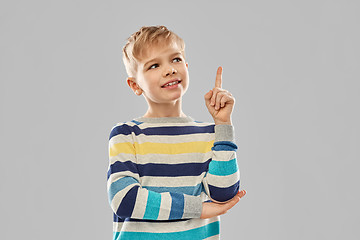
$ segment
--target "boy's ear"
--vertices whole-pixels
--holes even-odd
[[[127,83],[132,90],[133,90],[135,94],[140,96],[142,94],[142,90],[138,84],[136,83],[135,78],[131,77],[130,77],[128,78],[127,79]]]
[[[186,61],[186,66],[188,69],[188,63]]]

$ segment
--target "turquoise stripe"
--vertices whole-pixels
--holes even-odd
[[[184,240],[192,240],[196,239],[198,240],[203,239],[217,235],[220,233],[220,225],[218,221],[201,227],[185,231],[178,232],[164,233],[139,232],[113,232],[113,240],[152,240],[156,239],[169,240],[179,239]]]
[[[146,204],[146,208],[145,213],[143,218],[145,219],[152,220],[156,220],[158,217],[160,209],[161,199],[161,195],[162,194],[151,191],[148,191],[148,196]]]
[[[124,177],[112,183],[111,184],[108,193],[109,198],[109,202],[111,203],[114,197],[117,193],[125,188],[130,185],[136,183],[138,183],[138,181],[132,177]]]
[[[148,190],[160,193],[165,192],[173,192],[185,194],[195,196],[199,196],[201,193],[202,189],[202,185],[200,182],[198,185],[194,186],[176,187],[161,187],[147,186],[143,186],[143,188],[145,188]]]
[[[212,160],[209,165],[209,173],[213,175],[220,176],[227,176],[233,174],[238,171],[238,167],[237,162],[235,157],[234,159],[227,161],[220,161]]]

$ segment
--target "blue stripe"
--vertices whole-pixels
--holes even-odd
[[[238,167],[237,162],[235,157],[234,159],[227,161],[220,161],[212,160],[209,165],[209,173],[213,175],[220,176],[227,176],[235,173],[238,171]]]
[[[148,191],[148,197],[146,203],[146,208],[145,213],[143,217],[145,219],[156,220],[158,217],[160,209],[161,199],[161,194],[156,192]]]
[[[205,239],[220,234],[220,224],[218,221],[206,225],[202,227],[197,228],[185,231],[178,232],[164,233],[139,232],[113,232],[113,240],[135,240],[133,239],[150,240],[158,239],[165,240],[172,240],[176,239],[183,240]]]
[[[214,146],[211,149],[211,150],[216,151],[236,151],[237,147],[238,146],[234,143],[230,141],[216,141],[218,142],[214,142]]]
[[[111,164],[107,174],[107,179],[109,179],[110,175],[117,172],[128,171],[132,172],[133,173],[137,174],[138,172],[136,165],[136,164],[131,161],[127,161],[123,162],[119,161],[117,161],[112,164]]]
[[[135,203],[139,186],[133,186],[135,187],[131,188],[122,200],[118,209],[117,210],[116,214],[120,217],[123,218],[131,217]]]
[[[170,192],[170,193],[172,200],[171,210],[170,212],[169,219],[181,219],[183,215],[184,205],[184,195],[179,193]]]
[[[198,196],[201,194],[203,187],[202,183],[197,184],[199,185],[193,186],[175,187],[161,187],[147,186],[143,186],[143,188],[145,188],[148,190],[160,193],[165,192],[173,192],[185,194],[194,196]]]
[[[208,185],[210,193],[212,199],[222,202],[227,201],[231,199],[236,195],[239,190],[239,186],[240,182],[238,181],[233,185],[229,187],[225,188],[221,188],[210,185],[210,184]]]
[[[138,125],[142,124],[144,122],[135,121],[137,120],[134,120],[130,121]]]
[[[214,126],[216,125],[200,126],[175,126],[155,127],[151,127],[143,129],[140,129],[137,125],[133,126],[128,126],[130,125],[122,124],[124,125],[117,126],[113,128],[110,134],[109,139],[110,139],[115,136],[120,134],[127,135],[134,133],[136,136],[140,134],[149,135],[172,135],[170,136],[177,135],[195,134],[202,133],[214,133]]]
[[[111,184],[108,193],[109,199],[110,205],[114,197],[117,193],[125,188],[130,185],[138,182],[137,180],[131,177],[124,177],[112,183]]]

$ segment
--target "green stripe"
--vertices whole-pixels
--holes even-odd
[[[113,232],[113,240],[155,240],[153,239],[171,240],[177,239],[186,240],[203,239],[217,235],[220,233],[220,225],[218,221],[201,227],[185,231],[178,232],[164,233],[137,232]]]
[[[238,167],[237,162],[235,157],[234,159],[227,161],[220,161],[212,160],[209,165],[209,173],[213,175],[220,176],[227,176],[233,174],[238,171]]]

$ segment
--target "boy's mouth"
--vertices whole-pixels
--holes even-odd
[[[165,88],[173,86],[178,84],[182,81],[178,79],[176,79],[171,81],[170,81],[162,86],[161,87],[161,88]]]

